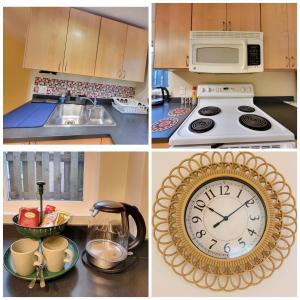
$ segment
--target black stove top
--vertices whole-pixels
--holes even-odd
[[[206,118],[195,119],[189,126],[189,129],[193,132],[198,133],[202,133],[206,132],[210,130],[214,127],[215,123],[212,119]]]
[[[254,107],[243,105],[245,106],[240,106],[239,105],[238,110],[242,112],[251,113],[255,111],[255,108]]]
[[[214,106],[207,106],[202,108],[198,111],[200,115],[209,116],[211,116],[219,114],[221,111],[222,110],[218,107]]]
[[[257,131],[265,131],[271,128],[271,124],[266,118],[253,114],[246,114],[241,116],[240,115],[239,121],[242,125],[250,129]]]

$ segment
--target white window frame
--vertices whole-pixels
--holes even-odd
[[[73,200],[58,200],[52,201],[44,200],[44,206],[48,204],[56,206],[60,210],[69,212],[72,216],[68,224],[80,225],[87,224],[90,216],[90,210],[94,203],[98,201],[100,181],[100,158],[101,154],[96,152],[84,152],[84,164],[83,187],[83,201]],[[3,177],[3,194],[4,199],[3,208],[3,223],[8,224],[12,224],[12,217],[18,213],[20,207],[39,207],[39,200],[11,200],[7,199],[7,186],[6,178]]]

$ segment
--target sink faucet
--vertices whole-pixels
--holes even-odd
[[[97,105],[97,98],[95,97],[94,99],[88,98],[83,98],[91,102],[95,108]]]

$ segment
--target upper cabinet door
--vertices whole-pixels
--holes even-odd
[[[227,4],[227,30],[232,31],[260,31],[260,3],[250,4],[242,4],[236,3],[238,4]]]
[[[66,46],[64,63],[64,67],[63,71],[67,73],[77,74],[82,75],[93,76],[94,74],[96,60],[98,40],[99,34],[101,17],[82,11],[75,9],[71,9],[68,29]]]
[[[95,70],[95,76],[110,78],[120,78],[120,80],[122,76],[123,64],[123,60],[126,41],[127,25],[113,20],[102,17],[101,24],[100,33],[98,47],[97,58]]]
[[[62,71],[67,32],[70,8],[32,8],[31,11],[30,21],[27,35],[23,67],[28,68],[53,71],[58,72]]]
[[[267,69],[289,69],[289,46],[287,18],[287,4],[267,4],[263,3],[261,6],[261,29],[264,34],[264,67]]]
[[[288,3],[287,6],[288,22],[289,42],[289,47],[290,67],[292,69],[296,69],[297,67],[297,4]]]
[[[219,31],[226,31],[226,3],[221,3],[219,4],[192,4],[192,30],[198,30]]]
[[[189,33],[191,29],[191,4],[173,4],[156,4],[155,27],[155,40],[154,45],[155,49],[154,60],[154,68],[188,68],[189,38]]]
[[[146,30],[135,27],[128,25],[125,51],[123,65],[123,74],[122,79],[131,81],[144,82],[146,65],[147,60],[148,42],[148,35]]]

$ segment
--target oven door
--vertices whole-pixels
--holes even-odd
[[[245,41],[233,41],[227,40],[220,42],[214,43],[213,41],[208,43],[200,43],[196,41],[191,41],[190,50],[190,57],[189,70],[193,72],[216,73],[243,73],[247,72],[247,45]]]

